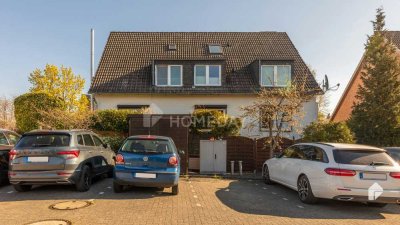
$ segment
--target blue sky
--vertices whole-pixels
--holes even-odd
[[[80,74],[89,80],[90,66],[90,28],[94,28],[96,33],[95,42],[95,57],[96,67],[110,31],[283,31],[288,33],[306,63],[316,70],[320,80],[325,73],[329,76],[331,84],[341,83],[340,90],[330,93],[330,109],[333,110],[362,55],[366,36],[373,30],[370,21],[374,19],[376,7],[383,6],[387,16],[386,21],[388,30],[400,30],[400,1],[396,0],[278,0],[274,1],[266,0],[168,0],[163,1],[147,0],[138,1],[100,0],[87,1],[81,0],[17,0],[12,1],[0,0],[0,96],[14,96],[27,92],[30,85],[27,78],[30,72],[37,68],[43,68],[47,63],[72,67],[75,73]],[[90,86],[87,81],[85,91]]]

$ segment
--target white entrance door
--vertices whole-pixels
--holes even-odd
[[[226,173],[226,140],[219,140],[213,141],[205,140],[201,140],[200,143],[200,172],[203,173]]]

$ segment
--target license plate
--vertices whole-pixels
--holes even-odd
[[[49,157],[28,157],[27,160],[29,162],[47,162],[49,161]]]
[[[378,173],[360,173],[360,179],[367,180],[387,180],[387,176],[386,174]]]
[[[152,179],[156,178],[156,174],[146,173],[136,173],[135,176],[137,178],[145,178]]]

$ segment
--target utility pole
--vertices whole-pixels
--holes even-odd
[[[94,75],[94,29],[91,29],[91,48],[90,61],[91,59],[90,66],[90,83],[92,86]],[[90,94],[90,106],[92,112],[94,109],[94,101],[93,94]]]

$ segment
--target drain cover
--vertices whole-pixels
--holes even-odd
[[[82,208],[90,206],[93,203],[89,201],[65,201],[67,202],[62,202],[54,204],[49,207],[50,209],[59,210],[73,210]]]
[[[28,225],[71,225],[72,223],[70,221],[57,219],[53,219],[51,220],[44,220],[31,223],[27,224]]]

